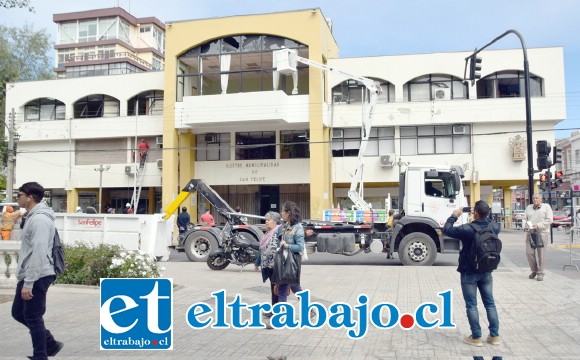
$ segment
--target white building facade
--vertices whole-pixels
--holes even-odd
[[[390,193],[391,206],[397,206],[399,173],[408,165],[459,165],[464,167],[466,191],[472,204],[480,198],[492,202],[494,189],[503,189],[505,206],[513,209],[512,188],[527,184],[527,158],[526,139],[523,63],[522,49],[482,51],[482,78],[474,84],[463,82],[465,59],[470,52],[457,52],[349,58],[341,58],[331,30],[319,9],[292,12],[176,22],[167,26],[166,71],[110,76],[101,76],[10,84],[7,90],[7,108],[16,110],[17,148],[16,184],[36,180],[50,190],[56,210],[73,209],[77,204],[94,203],[99,185],[99,173],[94,170],[101,164],[112,164],[102,177],[103,201],[118,209],[130,198],[136,180],[124,171],[131,162],[136,139],[145,138],[152,148],[145,171],[142,212],[153,212],[166,207],[191,178],[201,178],[214,187],[226,201],[248,213],[263,214],[269,210],[277,210],[285,200],[296,200],[305,218],[322,219],[322,209],[351,206],[347,193],[357,162],[363,113],[368,107],[368,95],[363,85],[330,72],[300,64],[297,77],[276,74],[272,51],[283,46],[297,49],[299,55],[349,73],[379,80],[384,92],[378,99],[365,158],[364,198],[376,208],[384,208]],[[543,139],[554,143],[554,125],[566,118],[563,51],[561,47],[528,49],[531,78],[533,141]],[[208,205],[194,199],[186,204],[193,216]]]
[[[59,211],[73,211],[79,205],[84,209],[88,206],[96,207],[100,180],[99,172],[94,170],[101,165],[110,165],[110,169],[103,172],[102,180],[103,196],[102,205],[109,204],[120,212],[131,199],[135,183],[135,174],[125,170],[128,166],[134,168],[133,150],[138,140],[145,139],[150,145],[149,155],[144,169],[141,212],[154,212],[158,207],[160,198],[162,145],[158,144],[162,134],[163,87],[164,72],[148,72],[136,74],[23,82],[8,85],[6,108],[15,110],[15,128],[19,138],[16,144],[16,186],[29,181],[38,181],[49,191],[53,208]],[[146,112],[135,111],[135,102],[146,105]],[[63,112],[63,119],[54,120],[52,114]]]

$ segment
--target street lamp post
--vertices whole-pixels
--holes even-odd
[[[529,64],[527,54],[527,49],[522,35],[518,31],[511,29],[502,34],[480,49],[475,51],[473,54],[466,58],[466,62],[471,57],[475,58],[475,55],[510,33],[515,34],[520,40],[523,51],[524,65],[523,63],[524,71],[524,80],[525,102],[526,124],[526,128],[528,160],[528,189],[530,205],[532,202],[534,173],[533,158],[532,124],[531,117],[530,83]]]
[[[14,202],[13,192],[14,184],[15,160],[15,143],[21,138],[18,134],[15,129],[15,110],[13,107],[9,116],[9,122],[8,133],[9,137],[8,142],[8,153],[6,181],[6,202]]]
[[[99,171],[100,172],[99,183],[99,193],[98,212],[102,214],[102,177],[103,171],[107,171],[109,170],[111,166],[110,164],[105,164],[107,165],[100,164],[98,168],[94,168],[95,171]]]

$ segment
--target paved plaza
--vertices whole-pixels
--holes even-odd
[[[548,271],[544,282],[528,279],[529,270],[504,255],[500,268],[494,272],[494,291],[500,319],[500,334],[504,342],[496,347],[486,343],[481,349],[462,343],[462,338],[470,333],[466,317],[459,279],[455,266],[409,267],[394,265],[303,265],[302,285],[310,290],[314,300],[326,305],[340,301],[356,305],[359,294],[368,294],[370,303],[389,302],[396,305],[402,313],[414,311],[423,302],[442,303],[437,294],[448,289],[453,290],[453,322],[457,325],[455,329],[423,329],[415,327],[407,331],[398,326],[388,330],[370,327],[366,336],[359,340],[351,340],[344,329],[331,329],[326,326],[318,330],[212,329],[194,330],[185,322],[185,314],[190,305],[199,302],[213,303],[210,293],[226,288],[229,301],[238,293],[249,304],[269,301],[269,286],[261,282],[261,276],[250,267],[240,272],[241,267],[231,266],[222,271],[211,271],[205,263],[177,262],[163,263],[166,277],[174,278],[174,346],[172,351],[99,351],[99,288],[54,285],[49,291],[46,325],[65,346],[55,359],[139,358],[188,359],[263,359],[282,356],[293,359],[473,359],[473,355],[489,359],[499,355],[506,359],[578,359],[580,354],[580,281],[555,270]],[[25,359],[32,351],[30,338],[25,328],[12,319],[10,314],[11,302],[0,303],[0,323],[2,327],[0,359]],[[522,246],[521,233],[512,231],[502,234],[505,249]],[[484,337],[488,335],[485,311],[480,303],[480,316]],[[547,251],[565,251],[560,243]]]

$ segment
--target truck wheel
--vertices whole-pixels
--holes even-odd
[[[429,266],[433,264],[437,255],[436,245],[432,238],[426,234],[416,232],[418,233],[411,233],[407,235],[402,239],[398,249],[399,257],[403,264],[407,266]]]
[[[192,234],[186,239],[184,248],[187,256],[190,261],[198,262],[207,260],[211,247],[210,239],[211,235],[207,234],[196,234]]]
[[[213,255],[208,257],[207,262],[208,267],[213,270],[222,270],[226,268],[230,263],[230,260],[225,258],[224,254],[216,254],[218,255]]]

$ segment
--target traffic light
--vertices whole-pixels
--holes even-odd
[[[481,78],[481,74],[480,72],[482,68],[482,58],[477,56],[477,54],[473,54],[470,58],[470,65],[469,80],[474,80],[479,79]]]
[[[552,164],[552,159],[550,158],[551,146],[549,142],[544,140],[539,140],[536,145],[537,159],[537,166],[538,170],[549,169]]]
[[[552,164],[556,165],[554,164],[562,163],[562,149],[561,149],[556,146],[554,146],[553,149],[553,159]]]
[[[563,182],[564,175],[563,171],[559,170],[554,173],[554,180],[552,188],[556,188],[560,186]]]
[[[540,189],[545,191],[549,190],[550,184],[549,186],[550,181],[549,177],[547,173],[540,173],[539,175],[540,185]]]

